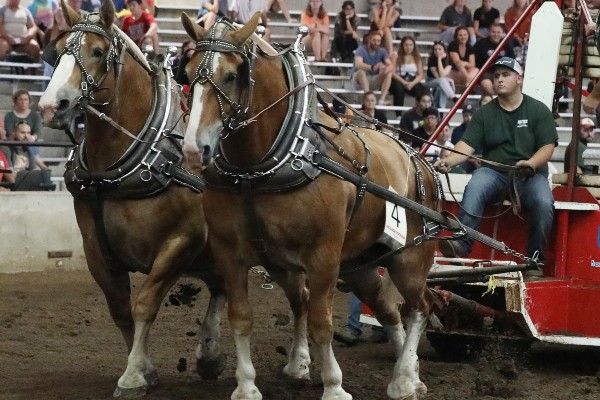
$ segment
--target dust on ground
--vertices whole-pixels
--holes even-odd
[[[118,379],[126,367],[126,349],[120,334],[109,316],[103,295],[87,271],[56,271],[42,273],[0,274],[0,399],[110,399]],[[448,400],[471,399],[562,400],[598,400],[600,396],[600,378],[596,376],[600,363],[600,352],[589,349],[536,345],[525,355],[492,346],[470,359],[444,360],[423,339],[420,354],[421,378],[430,390],[424,399]],[[182,278],[165,299],[151,333],[151,356],[161,379],[160,386],[147,395],[147,399],[202,400],[229,399],[235,387],[235,350],[226,317],[222,327],[223,347],[228,356],[227,368],[218,381],[202,381],[195,371],[194,351],[198,340],[197,331],[208,301],[208,292],[201,282],[191,278]],[[261,289],[260,276],[250,275],[250,294],[255,313],[255,327],[252,340],[253,361],[257,372],[257,384],[265,400],[321,399],[320,364],[314,353],[310,381],[300,382],[287,380],[282,373],[292,336],[291,314],[282,291]],[[362,343],[352,347],[334,344],[334,351],[344,374],[344,388],[358,400],[383,400],[395,361],[392,345]],[[348,294],[336,293],[333,323],[341,326],[345,320]],[[144,279],[143,275],[133,274],[134,293]]]

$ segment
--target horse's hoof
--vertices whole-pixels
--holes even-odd
[[[397,400],[417,400],[417,392],[418,384],[417,387],[411,383],[398,384],[393,382],[388,385],[387,392],[388,397]]]
[[[156,370],[144,375],[144,377],[146,384],[138,387],[126,388],[118,386],[113,393],[113,397],[117,398],[137,398],[145,396],[148,393],[149,389],[153,388],[159,385],[159,379],[158,374]]]
[[[197,360],[197,371],[200,376],[205,380],[217,380],[224,370],[227,362],[227,356],[224,354],[220,354],[219,356],[211,360],[207,360],[203,358]]]
[[[146,395],[148,390],[148,385],[143,386],[134,388],[121,388],[118,385],[113,394],[113,397],[118,398],[138,398],[142,397]]]
[[[341,392],[337,393],[333,395],[323,395],[323,396],[321,400],[352,400],[353,396],[342,389]]]
[[[415,384],[415,389],[418,397],[420,397],[426,395],[428,390],[426,386],[423,382],[420,381]]]

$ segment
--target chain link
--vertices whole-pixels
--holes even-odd
[[[266,290],[270,290],[274,288],[274,285],[272,284],[273,280],[266,270],[265,270],[260,267],[252,267],[250,270],[251,273],[261,275],[263,280],[263,285],[262,283],[261,288]]]

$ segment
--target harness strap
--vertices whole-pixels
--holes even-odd
[[[268,266],[269,264],[266,254],[267,252],[266,244],[264,238],[265,237],[264,233],[263,226],[257,215],[252,187],[252,182],[245,180],[241,182],[241,191],[243,198],[243,202],[247,217],[246,221],[248,222],[248,230],[251,238],[250,241],[255,253],[258,255],[261,262],[264,267]]]
[[[184,168],[179,165],[176,165],[172,163],[168,163],[165,167],[163,171],[164,174],[173,178],[174,182],[200,193],[205,189],[206,183],[203,178],[196,175]]]
[[[462,155],[466,156],[472,159],[478,160],[485,164],[493,166],[497,169],[503,171],[511,171],[516,169],[516,167],[494,161],[488,160],[461,152],[453,149],[442,146],[434,142],[418,138],[413,134],[403,130],[382,122],[363,113],[352,106],[338,96],[328,90],[327,88],[315,83],[316,86],[340,102],[357,115],[350,115],[338,113],[333,114],[338,118],[347,118],[353,120],[361,120],[381,127],[389,131],[397,134],[401,133],[420,140],[425,143]]]
[[[366,191],[378,197],[409,209],[441,225],[446,229],[456,232],[465,232],[472,238],[507,255],[513,253],[505,244],[487,236],[454,220],[449,219],[440,213],[412,200],[387,190],[387,189],[369,180],[366,184]],[[313,158],[316,166],[326,172],[339,177],[356,185],[360,184],[360,177],[320,152],[316,152]]]

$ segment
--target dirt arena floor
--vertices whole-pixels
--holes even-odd
[[[110,399],[116,383],[126,364],[126,351],[120,335],[110,319],[102,294],[86,271],[72,272],[56,272],[47,273],[0,274],[0,399]],[[456,361],[443,360],[423,339],[421,353],[421,378],[429,389],[426,399],[447,400],[469,399],[600,400],[600,377],[596,375],[600,362],[600,352],[587,349],[572,349],[535,345],[527,354],[518,356],[508,351],[485,351],[479,356],[468,360]],[[196,374],[194,355],[198,318],[204,313],[208,291],[195,280],[185,277],[174,287],[173,294],[184,284],[201,286],[202,290],[191,305],[175,305],[167,299],[155,323],[151,338],[151,355],[160,375],[161,385],[146,396],[147,399],[199,400],[228,399],[235,386],[235,352],[226,318],[223,324],[224,347],[229,357],[227,369],[218,381],[203,382]],[[313,357],[312,380],[307,382],[291,382],[283,378],[281,371],[286,361],[285,350],[290,346],[292,327],[288,320],[290,313],[281,290],[266,291],[260,288],[260,277],[252,275],[250,285],[256,320],[252,344],[254,364],[258,373],[257,384],[265,400],[321,399],[322,389],[319,376],[320,362]],[[358,400],[387,399],[385,392],[395,362],[391,344],[362,344],[352,347],[335,344],[334,349],[344,375],[344,388]],[[343,324],[346,314],[347,294],[339,293],[336,297],[334,318],[337,325]],[[138,288],[143,275],[134,275],[132,282]],[[590,306],[590,318],[596,318],[597,308]],[[181,358],[187,361],[187,368],[182,371]]]

